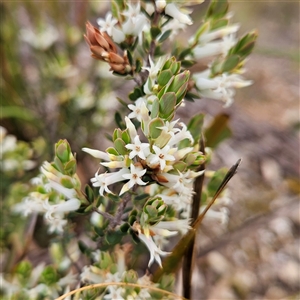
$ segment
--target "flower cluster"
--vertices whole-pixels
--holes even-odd
[[[24,142],[18,141],[14,135],[8,134],[6,129],[0,125],[0,156],[1,160],[0,165],[0,170],[8,174],[13,172],[14,176],[18,173],[22,173],[29,170],[33,169],[36,165],[35,161],[31,159],[33,156],[33,149],[29,147],[29,145]]]
[[[156,240],[176,234],[181,228],[178,218],[185,218],[188,229],[188,221],[193,193],[193,180],[205,171],[196,172],[196,168],[205,160],[204,155],[199,151],[197,143],[185,124],[177,120],[173,120],[176,110],[181,104],[186,91],[189,75],[187,71],[180,72],[180,63],[173,57],[158,62],[161,68],[153,64],[149,72],[152,76],[151,81],[145,82],[144,89],[149,93],[135,100],[135,104],[129,104],[130,113],[125,119],[126,126],[124,130],[116,129],[113,134],[114,147],[108,148],[106,152],[86,148],[82,150],[102,160],[101,165],[107,168],[117,170],[109,172],[97,172],[91,180],[94,187],[99,187],[100,196],[111,193],[110,186],[120,182],[123,184],[119,191],[120,196],[131,189],[136,190],[140,187],[149,186],[149,198],[144,207],[144,211],[140,217],[133,225],[134,230],[142,241],[148,246],[151,255],[150,264],[155,260],[161,265],[159,254],[165,254],[154,243],[150,235],[155,236]],[[165,209],[166,204],[176,210],[176,216],[170,221]],[[140,121],[140,133],[136,128],[132,120]],[[162,216],[156,220],[152,220],[158,215]],[[164,230],[158,230],[161,223]],[[149,213],[150,206],[152,213],[150,217]],[[156,208],[158,200],[160,208]],[[153,202],[154,196],[157,200]],[[173,231],[168,230],[169,226]],[[156,213],[152,212],[155,208]]]
[[[51,233],[54,232],[58,232],[62,233],[67,222],[68,221],[64,218],[67,213],[78,210],[81,205],[81,201],[82,197],[79,191],[80,187],[80,182],[75,172],[76,168],[76,161],[71,152],[70,147],[66,141],[61,141],[56,144],[56,162],[52,164],[45,161],[41,168],[41,174],[30,181],[35,187],[34,191],[32,192],[19,203],[14,206],[14,211],[21,214],[24,216],[34,213],[40,213],[44,215],[45,222],[49,227],[48,231]]]
[[[33,272],[40,280],[31,280],[36,284],[26,288],[30,294],[47,295],[52,291],[55,296],[61,287],[70,288],[76,281],[72,274],[65,275],[72,264],[77,269],[81,284],[108,283],[96,293],[102,299],[141,299],[162,298],[162,295],[153,294],[151,288],[158,286],[147,274],[140,278],[135,270],[127,270],[125,262],[132,250],[122,239],[129,234],[136,243],[143,242],[134,251],[148,250],[150,255],[148,268],[155,262],[162,268],[162,257],[170,254],[169,238],[176,235],[184,235],[196,231],[191,229],[191,222],[210,205],[209,200],[214,199],[225,173],[206,171],[204,164],[209,163],[211,149],[204,146],[206,142],[212,147],[208,130],[203,129],[203,114],[197,113],[187,124],[175,115],[184,105],[184,100],[206,97],[223,101],[226,107],[232,103],[236,88],[247,86],[252,83],[240,77],[246,59],[253,47],[257,33],[249,33],[239,39],[235,36],[240,25],[231,23],[226,1],[212,0],[201,26],[185,47],[173,44],[169,52],[165,53],[166,45],[182,30],[193,23],[190,10],[184,7],[194,3],[189,1],[174,3],[164,0],[128,2],[122,1],[112,1],[112,11],[107,13],[106,17],[97,19],[98,29],[87,21],[85,38],[93,58],[107,63],[114,75],[121,75],[134,81],[136,85],[129,95],[128,100],[118,99],[127,112],[123,118],[119,112],[115,113],[116,128],[110,138],[111,146],[104,151],[83,147],[83,151],[100,160],[100,165],[83,192],[81,182],[76,172],[77,162],[67,141],[61,139],[55,146],[54,162],[44,162],[39,176],[32,179],[33,191],[14,207],[15,211],[25,216],[34,213],[43,215],[49,233],[64,234],[65,240],[72,240],[71,228],[67,227],[69,214],[88,215],[81,220],[90,220],[88,233],[76,236],[75,259],[65,246],[67,259],[58,261],[58,266],[64,270],[58,277],[53,266],[46,267],[45,273],[38,270]],[[228,222],[228,211],[222,206],[219,211],[209,210],[207,216],[224,224]],[[206,70],[194,74],[188,69],[199,60],[213,57]],[[81,94],[76,104],[84,111],[95,107],[92,97],[81,102]],[[15,141],[5,136],[1,129],[2,154],[8,152],[6,144],[15,146]],[[172,289],[174,282],[170,279],[158,280],[161,289]],[[199,193],[194,187],[200,175],[207,178]],[[145,289],[122,286],[122,283],[142,284],[150,287]],[[81,85],[82,95],[92,95],[92,87]],[[86,257],[78,263],[79,251]],[[20,285],[16,284],[13,289],[20,292]],[[47,290],[44,283],[50,285]],[[47,277],[54,279],[48,282]]]
[[[98,283],[107,283],[107,287],[102,292],[103,299],[153,299],[153,294],[151,291],[151,287],[157,287],[158,284],[153,283],[147,273],[140,278],[135,270],[127,270],[126,264],[126,260],[133,248],[128,244],[125,244],[121,247],[116,247],[113,256],[106,252],[98,250],[92,253],[94,264],[84,267],[80,276],[81,282],[93,284]],[[124,282],[138,284],[145,286],[149,286],[149,289],[143,288],[130,288],[130,287],[114,285],[113,283],[119,283]],[[168,283],[174,282],[172,277],[168,279]]]
[[[229,24],[232,14],[228,12],[228,5],[225,1],[223,4],[214,2],[206,14],[205,21],[194,36],[190,40],[191,55],[198,60],[209,57],[214,59],[208,63],[208,69],[193,75],[195,86],[201,97],[205,97],[222,101],[225,107],[230,106],[233,102],[233,98],[235,94],[235,89],[245,87],[252,84],[252,80],[245,80],[240,74],[244,72],[243,68],[246,58],[250,53],[253,48],[255,40],[257,36],[256,32],[249,33],[239,39],[235,36],[239,28],[239,24]]]

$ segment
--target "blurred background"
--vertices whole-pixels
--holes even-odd
[[[242,157],[238,173],[229,184],[227,196],[228,226],[222,226],[218,221],[206,220],[198,233],[194,280],[194,299],[300,299],[300,268],[299,151],[300,108],[299,102],[299,2],[249,1],[241,2],[229,1],[234,21],[241,24],[239,35],[254,29],[258,30],[259,36],[256,47],[247,64],[245,77],[254,81],[253,85],[238,91],[233,106],[224,109],[221,103],[206,98],[189,104],[178,112],[183,121],[200,111],[206,113],[206,124],[215,114],[224,113],[229,114],[232,137],[221,144],[214,154],[210,169],[215,170],[224,166],[229,167]],[[1,2],[1,62],[2,66],[1,93],[1,125],[7,129],[6,137],[1,131],[2,148],[1,177],[1,272],[11,272],[16,262],[28,255],[37,261],[46,258],[47,243],[43,243],[36,231],[25,250],[26,238],[23,234],[26,221],[10,214],[10,207],[21,200],[28,191],[27,183],[38,171],[38,167],[43,161],[52,159],[55,142],[62,138],[66,138],[77,155],[82,182],[88,182],[97,167],[79,150],[84,146],[105,150],[107,146],[103,145],[104,137],[115,126],[112,116],[118,106],[116,96],[126,99],[130,86],[122,80],[113,80],[105,64],[91,59],[83,37],[87,19],[95,24],[96,18],[104,16],[110,5],[109,1],[23,1],[23,2]],[[196,24],[199,17],[208,6],[206,2],[193,15]]]

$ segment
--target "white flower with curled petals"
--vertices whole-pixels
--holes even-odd
[[[138,135],[134,138],[134,144],[128,144],[124,147],[132,151],[129,154],[129,158],[132,159],[136,156],[137,156],[144,160],[146,159],[146,156],[148,156],[150,152],[150,147],[149,143],[141,143],[141,142]]]
[[[149,162],[150,166],[155,166],[153,165],[159,164],[161,170],[164,170],[167,161],[174,161],[175,159],[175,157],[171,154],[169,153],[177,151],[176,150],[176,148],[172,148],[172,150],[169,145],[167,145],[163,148],[162,149],[154,145],[153,144],[153,149],[155,152],[155,154],[151,154],[149,157]]]
[[[194,74],[194,77],[196,86],[199,90],[200,96],[218,100],[225,102],[225,107],[229,106],[233,103],[234,99],[233,98],[235,94],[235,89],[244,87],[248,86],[252,84],[252,80],[246,80],[241,76],[237,74],[228,74],[224,73],[221,75],[213,78],[209,78],[209,70],[200,73]]]
[[[165,256],[171,253],[163,251],[157,247],[157,246],[154,242],[151,236],[147,237],[147,236],[141,233],[139,233],[138,236],[141,241],[146,245],[150,253],[150,259],[148,265],[149,268],[153,263],[155,261],[160,265],[158,266],[162,267],[161,259],[160,256]]]
[[[144,117],[149,115],[149,111],[146,105],[145,100],[144,98],[140,97],[135,102],[135,104],[129,104],[128,107],[132,111],[128,116],[129,119],[136,118],[140,123]]]
[[[192,12],[188,10],[186,10],[184,11],[179,9],[176,4],[172,3],[170,3],[166,5],[165,10],[165,14],[170,16],[172,17],[179,22],[184,24],[191,25],[193,24],[193,22],[189,15]]]
[[[122,168],[122,169],[116,172],[98,174],[98,171],[96,172],[95,177],[91,179],[92,185],[95,187],[100,187],[99,192],[99,193],[102,197],[104,194],[104,192],[109,193],[113,193],[109,190],[108,186],[117,182],[123,181],[124,180],[123,176],[124,174],[128,174],[129,172],[128,168]]]
[[[108,32],[106,33],[110,36],[112,36],[112,31],[114,27],[118,22],[118,20],[114,18],[113,17],[110,11],[106,15],[105,20],[101,18],[98,18],[97,21],[99,28],[101,32]]]
[[[143,181],[142,181],[141,177],[145,174],[147,170],[142,168],[136,167],[132,164],[131,163],[130,170],[130,174],[126,174],[122,175],[124,179],[129,179],[129,181],[124,185],[119,194],[120,196],[131,188],[136,184],[141,185],[145,185],[148,183]]]

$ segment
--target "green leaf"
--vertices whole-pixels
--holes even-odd
[[[180,60],[184,60],[186,56],[191,54],[192,50],[191,48],[187,48],[183,50],[179,55],[178,59]]]
[[[107,242],[111,245],[115,245],[120,243],[123,237],[124,236],[122,232],[118,231],[109,231],[105,237]]]
[[[141,72],[142,65],[142,61],[139,59],[137,59],[135,65],[135,72],[137,73]]]
[[[164,126],[164,124],[163,120],[159,118],[155,118],[154,120],[153,118],[149,124],[149,136],[153,139],[155,139],[159,137],[162,131],[162,130],[158,128]]]
[[[201,136],[204,119],[205,115],[201,113],[200,113],[196,115],[192,117],[192,118],[189,122],[187,127],[194,139],[195,144],[198,144],[198,140],[199,141]]]
[[[194,60],[183,60],[182,59],[181,64],[184,68],[189,68],[196,64],[198,62]]]
[[[159,102],[159,115],[163,118],[167,118],[172,114],[174,113],[176,102],[177,99],[175,93],[173,92],[167,92],[169,93],[165,93],[161,98]]]
[[[106,149],[106,152],[113,155],[118,156],[119,156],[119,154],[116,150],[115,148],[111,147],[110,147]]]
[[[120,231],[123,233],[127,233],[130,227],[130,224],[126,222],[127,223],[122,224],[120,227]]]
[[[144,94],[142,90],[140,89],[142,88],[136,87],[135,87],[133,91],[129,94],[129,99],[133,101],[134,101],[143,96]]]
[[[115,202],[120,202],[120,197],[117,195],[116,195],[109,193],[107,196],[109,199]]]
[[[128,129],[127,129],[123,131],[121,137],[121,139],[126,143],[124,144],[128,144],[132,141],[131,140]]]
[[[215,1],[211,1],[211,3],[206,14],[206,19],[211,18],[217,18],[219,19],[225,16],[228,10],[229,5],[228,4],[226,0],[213,0]]]
[[[222,182],[225,176],[228,171],[228,169],[226,168],[222,168],[220,169],[214,173],[213,177],[210,180],[207,185],[208,196],[212,196],[211,197],[215,194]]]
[[[142,193],[144,194],[136,195],[138,196],[134,197],[134,201],[143,201],[147,199],[147,197],[148,199],[150,195],[146,193]]]
[[[158,27],[152,26],[150,30],[150,33],[153,40],[155,40],[157,36],[161,33],[161,29]]]
[[[129,63],[132,67],[133,64],[133,58],[131,52],[127,50],[127,55]]]
[[[59,277],[56,270],[53,266],[49,265],[45,267],[44,267],[43,271],[40,277],[40,281],[48,286],[50,286],[58,282],[59,278]]]
[[[231,131],[229,127],[228,126],[229,116],[226,114],[218,114],[214,119],[210,125],[205,131],[206,145],[208,147],[214,148],[222,141],[227,138],[231,136]]]
[[[229,20],[225,18],[223,19],[219,19],[211,22],[210,30],[212,31],[220,28],[225,27],[229,24]]]
[[[230,49],[230,54],[238,54],[241,58],[242,59],[246,58],[251,52],[252,51],[256,41],[258,35],[256,31],[252,31],[254,32],[251,32],[242,37],[236,45]]]
[[[73,159],[71,160],[64,165],[64,167],[65,173],[71,176],[75,174],[76,172],[77,167],[77,163],[75,159]]]
[[[103,237],[105,234],[104,230],[102,230],[104,229],[97,226],[92,227],[94,228],[95,232],[98,236]]]
[[[129,224],[132,226],[137,219],[135,215],[131,215],[128,220]]]
[[[187,82],[188,82],[190,75],[190,71],[186,70],[185,71],[181,73],[176,75],[171,83],[167,88],[166,86],[166,92],[173,92],[177,93],[180,88]]]
[[[176,105],[178,105],[184,97],[186,93],[188,85],[188,82],[186,82],[177,90],[176,95]]]
[[[158,43],[162,43],[163,42],[167,39],[168,39],[168,38],[172,32],[171,28],[170,30],[165,31],[162,35],[158,40]]]
[[[181,67],[181,62],[174,61],[171,65],[170,67],[170,71],[171,71],[173,75],[176,75],[179,71]]]
[[[115,121],[119,128],[124,130],[125,128],[126,130],[126,126],[122,118],[120,113],[118,112],[116,112],[115,115]]]
[[[172,74],[171,70],[167,69],[168,70],[164,70],[160,72],[157,79],[160,86],[164,86],[168,83],[171,78],[173,74]]]
[[[151,117],[153,119],[157,117],[159,113],[159,100],[157,99],[155,99],[152,104]]]
[[[229,55],[225,60],[222,66],[221,72],[224,73],[232,71],[238,65],[240,61],[240,57],[237,55]]]
[[[1,108],[1,112],[0,119],[10,118],[14,118],[19,119],[26,121],[35,121],[36,119],[32,111],[29,110],[24,107],[16,106],[2,106]]]
[[[90,202],[88,203],[93,203],[95,198],[93,189],[87,184],[85,185],[85,189],[86,199]]]
[[[69,177],[62,177],[60,181],[61,185],[66,188],[70,189],[74,188],[73,184]]]
[[[147,205],[145,209],[146,213],[151,217],[149,218],[157,217],[158,213],[157,209],[154,207],[150,205]]]

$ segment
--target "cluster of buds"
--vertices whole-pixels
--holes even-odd
[[[112,71],[122,74],[126,74],[131,71],[131,67],[129,63],[126,51],[124,53],[123,57],[117,53],[117,48],[115,44],[106,32],[101,32],[90,23],[88,21],[86,24],[86,34],[84,37],[88,44],[92,53],[92,57],[99,60],[107,62],[110,66]]]

